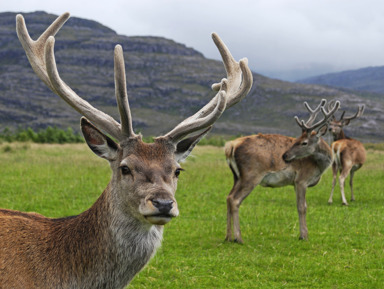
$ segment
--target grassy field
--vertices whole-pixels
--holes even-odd
[[[193,155],[182,165],[185,170],[180,177],[178,190],[176,195],[181,215],[166,225],[163,245],[151,262],[132,282],[130,288],[383,288],[384,281],[384,152],[370,148],[366,165],[355,176],[355,192],[356,200],[347,207],[341,206],[340,193],[336,190],[333,205],[327,205],[331,184],[331,170],[327,171],[320,183],[307,191],[309,241],[298,241],[299,230],[294,191],[292,187],[273,189],[257,187],[241,206],[240,217],[244,245],[224,242],[226,226],[226,197],[232,186],[232,175],[225,162],[222,148],[203,146],[195,148]],[[77,214],[88,208],[101,193],[109,181],[110,171],[107,162],[96,157],[84,144],[66,145],[1,144],[0,149],[0,207],[26,211],[35,211],[50,217],[58,217]],[[348,187],[346,191],[348,201],[350,197]]]

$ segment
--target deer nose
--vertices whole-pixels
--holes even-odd
[[[289,158],[288,153],[284,153],[282,157],[285,162],[288,163],[292,160],[289,160]]]
[[[173,207],[173,205],[174,201],[167,199],[152,199],[151,201],[154,207],[156,207],[159,211],[161,213],[168,213]]]

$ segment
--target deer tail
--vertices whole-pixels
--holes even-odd
[[[235,147],[233,142],[231,141],[226,143],[224,148],[225,152],[226,159],[229,166],[232,171],[233,174],[236,181],[240,176],[240,174],[235,158]]]

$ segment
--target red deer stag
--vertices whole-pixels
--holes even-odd
[[[300,239],[307,239],[308,235],[306,220],[306,191],[307,187],[315,186],[319,181],[323,172],[332,164],[332,155],[330,146],[320,137],[326,132],[330,118],[340,106],[338,101],[328,113],[324,107],[327,101],[323,100],[316,109],[312,110],[306,102],[304,104],[310,112],[310,118],[305,122],[295,118],[302,131],[302,135],[296,139],[281,135],[271,134],[265,135],[261,134],[243,137],[225,144],[225,155],[234,177],[234,185],[227,198],[227,227],[226,240],[243,243],[241,235],[239,217],[239,209],[242,202],[257,185],[268,187],[279,187],[293,185],[295,189],[300,228]],[[324,115],[323,119],[313,124],[320,109]]]
[[[91,208],[77,216],[55,219],[51,219],[35,213],[27,213],[4,209],[0,210],[0,288],[124,288],[150,259],[160,245],[163,233],[163,225],[179,214],[175,197],[178,175],[182,169],[178,163],[186,158],[195,145],[209,130],[225,109],[240,101],[250,90],[252,83],[252,75],[245,59],[236,62],[227,48],[217,35],[213,33],[213,39],[221,54],[228,77],[212,87],[218,92],[212,100],[199,111],[179,124],[167,134],[155,138],[154,143],[144,143],[141,136],[134,133],[126,88],[126,79],[122,47],[117,45],[114,52],[115,90],[120,116],[120,124],[110,116],[98,110],[82,99],[61,79],[57,71],[54,53],[54,36],[69,17],[68,12],[57,18],[35,42],[30,38],[22,16],[17,14],[17,33],[34,71],[45,83],[48,87],[84,116],[81,120],[81,128],[88,146],[96,155],[109,161],[112,172],[111,180],[102,194]],[[114,137],[119,143],[106,136],[102,131]]]
[[[345,134],[342,128],[350,123],[351,120],[358,118],[363,114],[364,109],[364,105],[358,107],[358,110],[355,115],[349,117],[345,117],[345,110],[338,121],[334,116],[329,128],[333,136],[332,150],[334,155],[334,160],[332,165],[333,177],[332,188],[328,202],[329,204],[333,204],[333,196],[335,185],[336,185],[338,172],[340,171],[339,180],[342,202],[343,205],[348,205],[345,195],[345,181],[350,173],[350,179],[349,181],[351,193],[351,201],[355,200],[353,192],[353,178],[356,171],[362,167],[366,159],[366,152],[363,145],[360,141],[345,136]]]

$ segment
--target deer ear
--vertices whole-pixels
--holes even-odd
[[[342,126],[345,126],[349,125],[350,121],[349,119],[344,119],[346,120],[342,120]]]
[[[118,144],[113,141],[112,139],[105,135],[92,124],[83,116],[81,119],[81,129],[85,139],[87,143],[90,148],[96,155],[109,161],[113,161],[117,158]]]
[[[177,162],[181,162],[185,160],[189,155],[197,143],[211,130],[212,126],[210,126],[210,127],[201,133],[195,136],[194,136],[184,139],[177,144],[176,148],[175,157]]]
[[[329,124],[328,126],[328,122],[326,125],[324,125],[317,130],[316,135],[318,137],[320,137],[326,134],[328,130]]]

